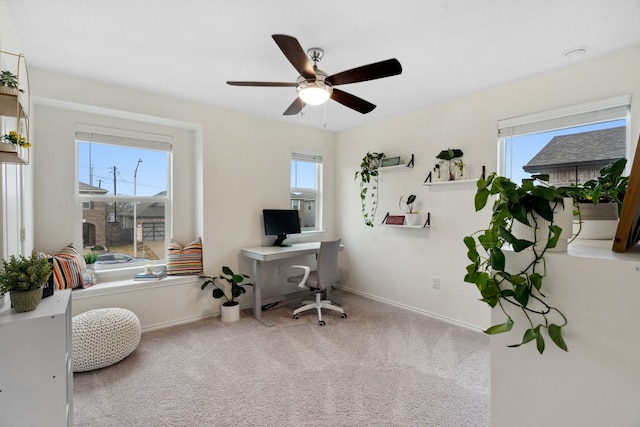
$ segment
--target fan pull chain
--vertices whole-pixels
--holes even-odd
[[[323,105],[324,109],[324,122],[323,127],[325,127],[326,128],[328,124],[327,121],[327,105],[326,101]]]

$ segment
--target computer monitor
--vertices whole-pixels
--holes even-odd
[[[277,237],[273,245],[274,246],[290,246],[283,243],[288,234],[296,234],[301,233],[299,215],[298,210],[268,209],[263,209],[263,219],[265,231],[265,235],[276,235]]]

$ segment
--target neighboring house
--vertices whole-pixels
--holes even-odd
[[[549,184],[556,186],[566,186],[572,184],[581,183],[597,177],[601,168],[621,158],[626,157],[626,127],[617,127],[615,128],[592,131],[553,137],[523,168],[526,173],[549,174]]]
[[[107,203],[88,201],[83,203],[83,246],[87,247],[106,246],[106,220],[107,214],[106,209]],[[79,194],[107,194],[108,190],[96,187],[79,181]]]
[[[290,192],[291,205],[291,209],[295,209],[301,212],[301,228],[312,228],[316,226],[315,209],[315,192]]]
[[[93,201],[83,203],[83,247],[106,247],[132,243],[134,234],[134,218],[133,205],[129,203],[118,203],[116,211],[112,202],[100,202]],[[135,215],[137,219],[138,229],[135,234],[138,241],[164,240],[165,233],[164,206],[162,202],[142,202],[137,205]],[[80,194],[106,195],[109,191],[102,188],[79,182],[79,190]],[[165,191],[156,195],[165,195]]]

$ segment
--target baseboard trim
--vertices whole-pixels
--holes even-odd
[[[435,313],[407,305],[383,298],[354,289],[348,287],[338,286],[339,289],[359,295],[364,297],[382,302],[391,305],[424,315],[441,320],[454,325],[463,327],[473,331],[482,333],[484,329],[475,325],[464,322]]]

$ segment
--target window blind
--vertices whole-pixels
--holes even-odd
[[[122,145],[139,148],[170,152],[172,147],[173,136],[148,133],[115,128],[110,128],[78,124],[76,128],[75,136],[77,140],[107,144],[118,145]]]
[[[630,109],[631,95],[624,95],[567,107],[498,121],[498,137],[508,137],[525,135],[559,129],[564,129],[582,125],[627,118]]]
[[[300,153],[296,152],[292,152],[291,159],[291,160],[298,161],[303,161],[313,163],[322,163],[322,157],[321,155],[311,154]]]

